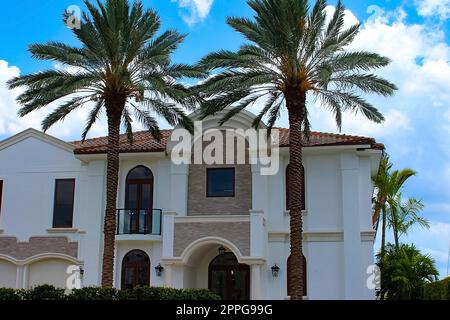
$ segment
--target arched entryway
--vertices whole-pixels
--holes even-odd
[[[226,300],[250,300],[250,269],[248,265],[240,264],[234,254],[230,252],[224,252],[226,253],[221,253],[210,262],[209,267],[209,288],[211,291],[216,293]]]
[[[125,224],[125,233],[136,234],[147,234],[151,229],[153,201],[153,187],[154,179],[152,171],[148,168],[144,166],[138,166],[129,171],[126,179],[125,208],[128,214],[124,222]]]
[[[126,254],[122,261],[122,270],[121,289],[131,289],[137,286],[150,286],[150,267],[151,265],[149,256],[145,252],[141,250],[132,250]]]

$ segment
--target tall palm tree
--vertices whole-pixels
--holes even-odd
[[[248,42],[236,52],[224,50],[209,54],[201,60],[200,65],[211,70],[218,70],[218,74],[210,78],[201,85],[201,89],[207,102],[202,105],[202,111],[204,116],[216,113],[230,107],[220,123],[225,122],[255,102],[262,102],[264,106],[252,125],[257,127],[262,119],[268,115],[268,130],[273,127],[282,110],[286,108],[289,120],[290,132],[290,215],[290,238],[292,266],[296,269],[291,271],[293,293],[291,299],[301,299],[303,290],[302,239],[302,221],[301,210],[303,206],[302,189],[303,174],[302,167],[302,148],[311,131],[308,115],[307,96],[311,95],[316,99],[335,116],[337,126],[341,129],[342,117],[344,111],[361,112],[367,119],[381,123],[384,119],[382,114],[358,93],[373,93],[385,96],[392,95],[396,89],[395,85],[369,72],[388,65],[389,59],[374,53],[364,51],[350,52],[345,49],[359,32],[360,24],[344,29],[344,8],[340,0],[334,14],[328,23],[325,10],[327,4],[325,0],[317,0],[311,11],[306,0],[247,0],[254,12],[254,19],[231,17],[226,20],[230,26],[243,35]]]
[[[374,205],[375,210],[374,217],[375,221],[379,220],[381,214],[382,225],[381,236],[381,255],[383,255],[386,247],[386,230],[389,225],[393,228],[394,236],[396,245],[398,246],[398,234],[397,227],[401,225],[397,220],[399,215],[399,211],[402,211],[401,190],[408,179],[417,174],[414,170],[408,168],[401,170],[392,170],[392,164],[389,159],[389,157],[385,155],[382,159],[378,174],[374,179],[374,185],[377,191],[377,193]]]
[[[161,134],[155,116],[160,116],[173,125],[181,124],[190,129],[192,125],[181,106],[189,106],[194,102],[188,89],[175,81],[184,77],[203,77],[204,73],[197,68],[181,64],[173,64],[170,58],[171,54],[186,37],[173,30],[169,30],[157,36],[160,26],[160,19],[154,11],[144,9],[141,1],[135,1],[131,6],[128,0],[107,0],[104,4],[98,0],[96,6],[85,0],[87,11],[83,13],[80,27],[71,30],[81,46],[77,47],[58,42],[30,45],[29,50],[34,58],[55,61],[67,68],[39,72],[14,78],[9,83],[9,88],[24,87],[25,91],[17,99],[23,106],[19,111],[19,116],[24,116],[31,112],[42,108],[54,102],[60,105],[42,121],[42,127],[44,131],[56,123],[63,120],[73,111],[81,107],[91,107],[82,137],[84,139],[102,111],[106,111],[108,130],[106,206],[104,221],[104,240],[102,286],[113,286],[113,273],[116,221],[116,208],[119,162],[119,139],[121,123],[125,126],[129,139],[132,140],[132,126],[133,116],[147,128],[155,138],[160,138]],[[64,16],[66,23],[71,13],[66,12]]]

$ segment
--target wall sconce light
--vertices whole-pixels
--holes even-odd
[[[83,267],[83,266],[80,265],[79,268],[79,273],[81,278],[85,277],[84,276],[85,271]]]
[[[161,276],[162,272],[163,272],[164,268],[165,267],[161,266],[161,264],[158,264],[155,268],[156,274],[158,277]]]
[[[225,253],[226,252],[226,248],[224,246],[220,246],[218,249],[219,253],[219,255],[221,255]]]
[[[280,269],[276,264],[271,267],[272,275],[274,277],[278,277],[279,271]]]

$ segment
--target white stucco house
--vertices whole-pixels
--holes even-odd
[[[172,130],[163,131],[163,138],[159,143],[146,132],[135,133],[133,145],[129,143],[124,135],[121,139],[121,156],[118,197],[118,220],[115,262],[115,287],[128,288],[139,284],[183,288],[208,288],[229,299],[284,299],[288,297],[289,220],[288,201],[286,194],[286,172],[288,164],[289,129],[280,129],[279,170],[274,175],[261,175],[260,164],[213,165],[201,164],[173,164],[170,155]],[[0,287],[26,288],[45,283],[66,287],[67,266],[77,265],[83,268],[83,286],[100,285],[103,241],[102,227],[105,203],[106,138],[96,138],[81,142],[65,142],[35,130],[29,129],[0,142]],[[373,227],[371,199],[373,192],[371,178],[377,172],[384,147],[371,138],[313,132],[304,150],[305,187],[304,234],[304,253],[306,264],[306,298],[311,299],[374,299],[374,291],[368,288],[366,269],[373,264],[373,250],[375,231]],[[250,129],[254,115],[243,112],[220,128]],[[206,119],[202,124],[205,129],[217,127],[218,116]]]

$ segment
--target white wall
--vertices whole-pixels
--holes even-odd
[[[65,272],[69,266],[73,265],[73,263],[65,260],[59,259],[45,259],[33,263],[28,266],[28,287],[31,288],[38,285],[47,284],[53,285],[59,288],[66,288],[66,281],[69,275]]]
[[[8,261],[0,259],[0,288],[4,287],[5,288],[14,288],[16,287],[16,283],[17,269],[16,265]]]

